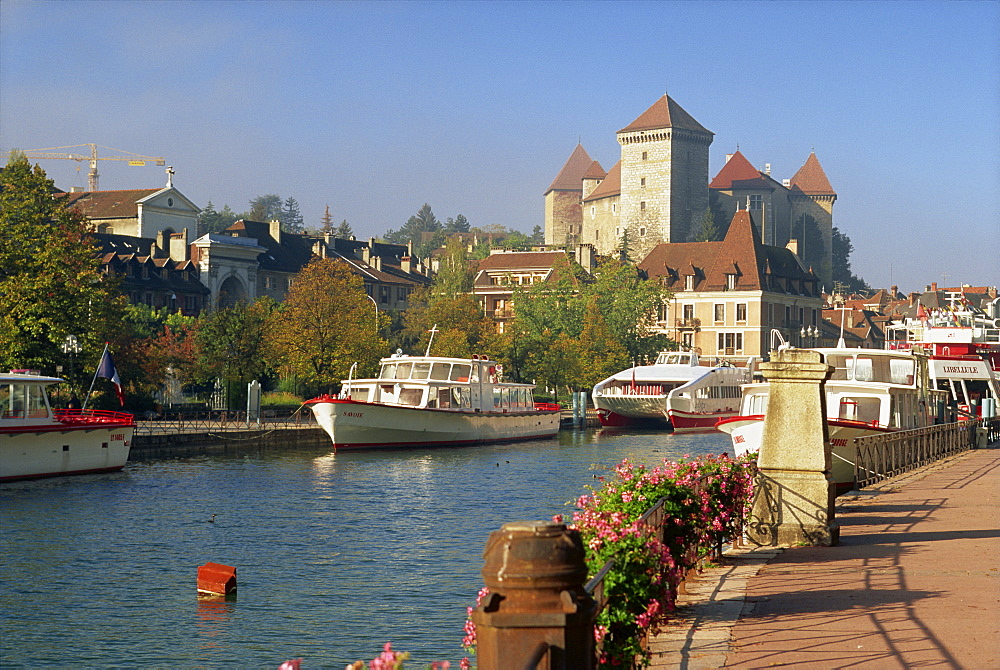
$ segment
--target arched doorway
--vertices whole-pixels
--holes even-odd
[[[240,279],[234,276],[230,276],[223,281],[218,293],[218,308],[222,309],[231,307],[238,303],[243,303],[247,302],[247,293],[243,284]]]

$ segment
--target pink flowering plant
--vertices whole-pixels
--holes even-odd
[[[752,468],[746,461],[729,459],[725,455],[673,462],[666,461],[651,469],[625,460],[615,467],[611,478],[598,477],[604,486],[578,498],[573,521],[587,547],[587,560],[590,573],[595,574],[612,558],[615,563],[604,579],[604,593],[608,605],[599,613],[595,626],[595,637],[601,650],[599,660],[602,665],[646,665],[650,659],[643,643],[646,632],[653,635],[674,608],[678,587],[688,570],[695,568],[699,558],[738,532],[752,486]],[[662,499],[662,513],[643,521],[643,516]]]

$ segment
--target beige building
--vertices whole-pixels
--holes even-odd
[[[771,330],[777,330],[786,341],[795,345],[810,345],[801,338],[802,328],[819,328],[823,301],[817,276],[802,265],[797,256],[789,249],[762,244],[760,232],[749,211],[736,211],[723,241],[688,243],[668,243],[657,245],[638,266],[650,277],[658,279],[673,292],[673,299],[662,307],[655,330],[668,335],[683,347],[704,355],[743,359],[752,356],[759,357],[771,350]]]

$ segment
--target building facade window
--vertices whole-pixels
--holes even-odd
[[[734,355],[741,354],[743,350],[743,333],[739,332],[735,333],[728,332],[724,333],[720,332],[718,335],[718,353],[721,355]]]
[[[685,290],[689,291],[694,290],[694,275],[685,275]]]
[[[379,303],[385,304],[389,303],[390,299],[390,287],[382,285],[379,288]]]
[[[646,178],[641,176],[640,183],[641,188],[645,188],[646,184]]]
[[[682,307],[683,319],[685,322],[689,322],[693,320],[694,316],[694,304],[684,304]]]
[[[591,215],[592,219],[596,217],[596,206],[591,206]]]
[[[274,290],[276,287],[276,281],[274,277],[269,276],[264,279],[265,289],[268,290]]]
[[[646,207],[646,203],[645,201],[641,201],[640,204],[640,209],[641,211],[645,211]]]
[[[747,303],[736,303],[736,322],[746,322],[747,318]]]
[[[763,209],[763,195],[748,195],[747,200],[747,206],[748,210],[754,211],[758,211]]]
[[[642,153],[642,160],[647,160],[648,156],[648,152],[644,151]]]
[[[725,304],[714,304],[714,321],[717,323],[724,323],[725,319]]]
[[[727,290],[735,290],[737,276],[734,272],[733,274],[727,274]]]
[[[615,214],[617,213],[617,203],[612,203],[611,208],[612,206],[612,213]]]
[[[694,333],[692,332],[683,332],[682,337],[681,343],[683,349],[688,350],[693,349]]]

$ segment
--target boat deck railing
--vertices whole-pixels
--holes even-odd
[[[249,414],[245,411],[215,410],[200,412],[150,412],[136,416],[136,427],[134,432],[135,436],[169,433],[192,433],[261,430],[267,430],[277,428],[315,428],[316,424],[308,408],[300,408],[293,412],[262,409],[259,413]]]

